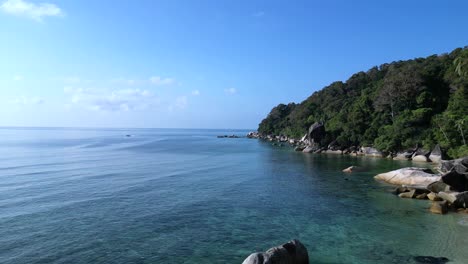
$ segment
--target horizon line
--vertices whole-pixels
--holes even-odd
[[[234,130],[257,131],[257,129],[245,128],[194,128],[160,127],[102,127],[80,126],[10,126],[0,125],[0,129],[91,129],[117,129],[121,130],[128,129],[162,129],[171,130],[175,129],[188,130]]]

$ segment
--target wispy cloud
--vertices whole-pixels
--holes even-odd
[[[229,88],[224,90],[226,94],[232,94],[230,95],[235,94],[237,93],[237,89],[235,88]]]
[[[144,81],[142,80],[132,79],[120,77],[111,80],[112,83],[120,84],[132,86],[136,85],[140,85],[144,83]]]
[[[200,91],[198,90],[194,90],[190,93],[194,96],[199,96],[200,95]]]
[[[14,104],[23,105],[39,105],[44,103],[46,101],[43,99],[38,97],[34,97],[20,96],[22,97],[16,98],[13,102]]]
[[[186,96],[178,96],[173,103],[169,105],[168,109],[169,111],[180,110],[185,109],[188,105],[188,97]]]
[[[72,105],[83,107],[87,109],[96,111],[113,112],[123,111],[142,110],[153,106],[159,103],[159,99],[154,94],[147,90],[137,89],[92,89],[65,87],[64,92],[70,96],[70,101]]]
[[[254,13],[251,15],[254,17],[261,17],[265,15],[265,12],[263,11],[258,11]]]
[[[171,85],[175,83],[175,80],[172,78],[165,78],[158,76],[153,76],[149,78],[150,83],[157,86],[164,86]]]
[[[140,79],[136,78],[136,79],[131,78],[127,78],[121,77],[113,79],[110,81],[113,83],[124,85],[132,86],[141,85],[146,85],[165,86],[169,86],[175,84],[176,84],[176,80],[173,78],[166,78],[158,76],[152,76],[147,79]]]
[[[7,0],[2,2],[0,6],[0,10],[8,14],[25,17],[32,19],[36,21],[42,21],[44,17],[59,17],[64,16],[64,12],[57,5],[50,3],[39,3],[37,4],[23,0]]]

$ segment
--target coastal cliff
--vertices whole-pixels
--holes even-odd
[[[300,139],[316,121],[323,123],[326,131],[319,141],[313,141],[316,147],[332,146],[334,151],[342,151],[353,147],[371,146],[385,153],[402,154],[404,159],[406,150],[419,148],[421,153],[419,159],[423,160],[426,155],[422,150],[432,150],[438,143],[448,157],[455,158],[468,155],[466,140],[468,136],[468,47],[456,49],[449,53],[404,61],[399,61],[374,67],[366,72],[360,72],[355,74],[345,82],[338,81],[314,93],[301,103],[281,104],[273,108],[269,114],[259,125],[258,131],[264,138],[268,135]]]

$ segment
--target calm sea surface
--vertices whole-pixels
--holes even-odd
[[[80,129],[30,129],[0,128],[0,263],[241,263],[251,252],[264,250],[294,238],[300,239],[308,249],[312,263],[414,263],[413,256],[447,257],[454,263],[468,263],[468,215],[452,213],[444,216],[427,213],[429,202],[399,198],[389,193],[390,186],[374,181],[373,175],[412,164],[381,159],[346,157],[297,153],[286,147],[277,147],[265,142],[243,138],[237,139],[218,139],[215,135],[226,134],[244,135],[247,131],[145,129],[124,130]],[[363,166],[364,172],[346,175],[340,171],[351,165]]]

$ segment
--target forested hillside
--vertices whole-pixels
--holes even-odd
[[[326,136],[320,144],[326,145],[335,139],[342,148],[353,146],[373,146],[380,150],[394,152],[419,146],[428,149],[439,143],[451,158],[468,155],[468,147],[466,143],[468,131],[468,47],[456,49],[448,54],[436,55],[404,61],[399,61],[374,67],[366,72],[359,72],[350,77],[346,82],[335,82],[315,93],[299,104],[292,103],[279,105],[272,109],[270,113],[259,125],[259,133],[264,134],[284,135],[297,138],[302,137],[313,122],[320,121],[325,122]]]

